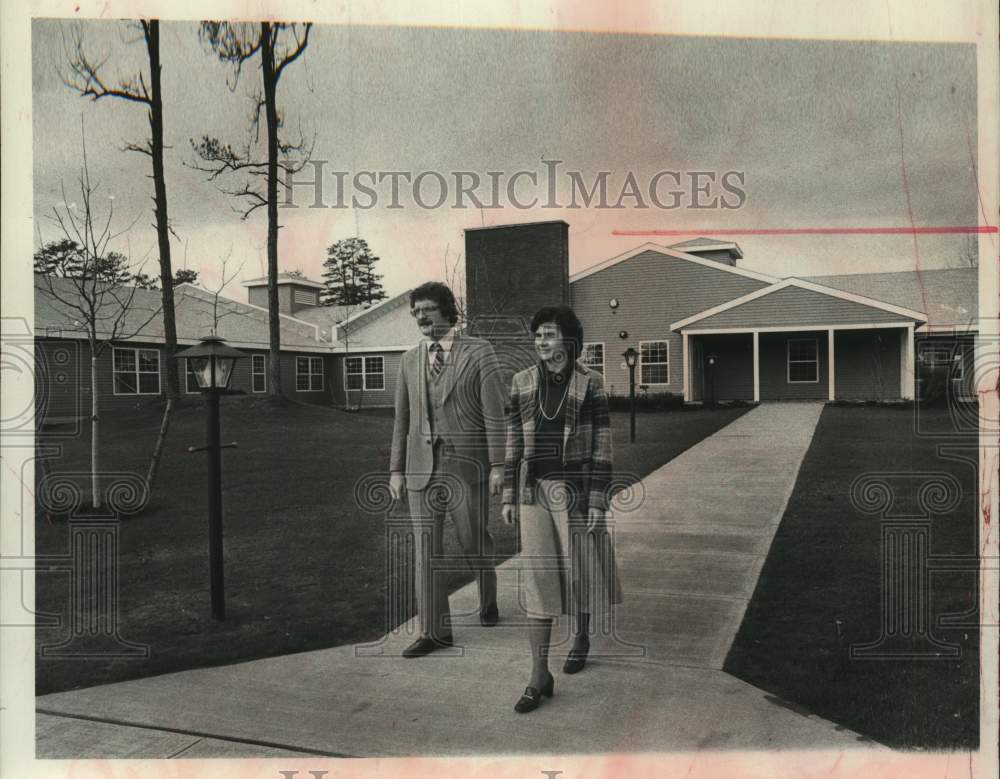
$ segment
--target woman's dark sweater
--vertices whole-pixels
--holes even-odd
[[[567,363],[563,371],[556,373],[550,371],[542,364],[540,365],[538,415],[536,421],[535,454],[532,460],[532,473],[536,479],[564,479],[563,451],[566,404],[565,400],[572,369],[572,365]]]

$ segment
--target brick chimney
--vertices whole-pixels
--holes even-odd
[[[466,229],[465,235],[466,279],[466,307],[471,333],[492,341],[507,368],[514,369],[534,361],[533,338],[529,331],[531,319],[539,308],[550,305],[569,304],[568,241],[568,225],[564,220]]]
[[[279,313],[293,315],[298,311],[305,308],[311,308],[319,306],[319,294],[325,285],[302,277],[282,272],[277,276]],[[267,278],[263,277],[241,283],[248,291],[248,304],[267,309]]]

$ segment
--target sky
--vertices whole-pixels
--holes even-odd
[[[360,235],[379,257],[386,291],[394,295],[426,280],[447,278],[446,264],[462,253],[464,228],[564,218],[570,225],[570,272],[579,271],[650,240],[666,245],[715,229],[749,229],[962,226],[977,224],[975,51],[972,45],[778,40],[569,32],[317,25],[303,56],[286,70],[277,93],[287,129],[313,139],[313,157],[324,169],[324,201],[335,202],[334,171],[364,171],[441,172],[449,182],[449,200],[441,208],[420,208],[404,182],[398,208],[391,208],[387,181],[374,208],[312,208],[312,189],[296,189],[297,209],[280,209],[279,265],[318,279],[330,243]],[[113,207],[116,226],[133,226],[121,237],[118,249],[155,274],[156,250],[149,158],[120,150],[149,132],[143,107],[119,100],[83,100],[63,84],[64,39],[76,24],[94,58],[105,57],[108,79],[143,66],[144,48],[122,22],[35,20],[32,37],[34,210],[37,243],[60,237],[49,215],[66,200],[74,202],[84,136],[91,178],[100,182],[98,202]],[[263,208],[242,221],[233,201],[193,166],[191,139],[210,134],[239,147],[247,137],[251,87],[260,81],[256,63],[247,67],[232,90],[233,71],[207,50],[192,22],[161,23],[168,199],[174,268],[196,268],[209,288],[218,283],[222,259],[245,280],[265,274],[266,217]],[[733,237],[745,252],[744,267],[779,276],[925,269],[960,265],[963,236],[751,236]],[[606,170],[613,204],[630,171],[647,196],[649,182],[658,171],[679,171],[684,194],[677,209],[639,208],[636,197],[622,199],[623,208],[546,208],[545,160],[562,160],[554,200],[565,207],[571,197],[566,171],[578,171],[585,184]],[[453,208],[455,171],[498,172],[505,181],[518,170],[536,172],[537,188],[522,177],[514,196],[540,199],[535,208]],[[740,173],[739,208],[695,208],[690,172]],[[677,238],[619,236],[613,230],[690,230]],[[424,201],[436,200],[436,178],[425,176]],[[225,289],[228,296],[246,299],[236,280]],[[489,184],[476,191],[488,201]],[[727,192],[713,187],[707,199]]]

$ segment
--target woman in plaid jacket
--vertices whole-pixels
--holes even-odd
[[[530,620],[529,637],[532,653],[532,670],[529,684],[514,710],[521,713],[536,709],[543,696],[552,697],[554,684],[547,662],[553,618],[565,614],[575,614],[574,641],[562,671],[570,675],[584,669],[589,648],[590,615],[606,611],[621,599],[611,538],[605,519],[612,468],[612,447],[607,400],[600,375],[575,361],[582,351],[583,329],[574,312],[565,305],[540,309],[531,322],[538,362],[513,376],[508,414],[502,517],[509,525],[520,519],[521,554],[516,558],[525,606]]]

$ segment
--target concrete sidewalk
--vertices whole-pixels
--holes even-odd
[[[554,648],[555,696],[530,715],[516,715],[511,709],[526,682],[530,662],[514,576],[509,564],[499,568],[501,624],[489,629],[478,626],[475,587],[470,585],[451,596],[459,646],[415,661],[398,657],[413,637],[412,621],[374,645],[340,647],[43,696],[39,700],[38,757],[105,756],[229,756],[311,754],[378,756],[666,751],[709,749],[873,748],[870,741],[786,703],[721,671],[823,407],[819,404],[791,403],[759,406],[656,471],[616,503],[616,545],[626,601],[617,611],[612,633],[595,641],[586,671],[570,678],[559,672],[567,646]],[[565,623],[553,632],[565,639]]]

